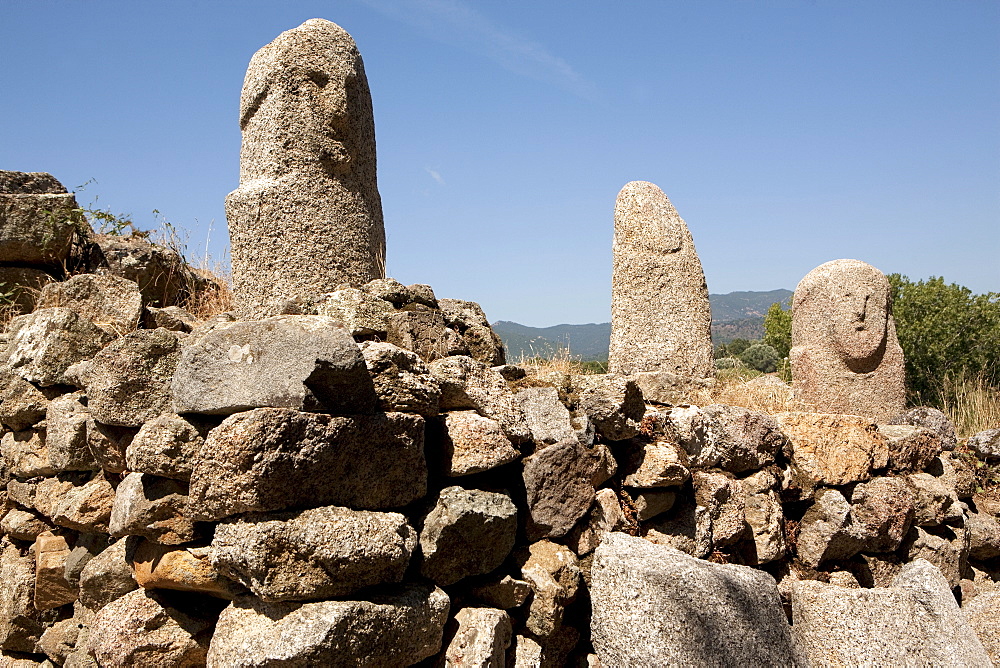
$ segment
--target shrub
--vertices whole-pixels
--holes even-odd
[[[775,371],[777,367],[777,363],[782,357],[774,347],[764,343],[757,343],[747,348],[740,356],[740,360],[749,367],[765,373],[770,373]]]

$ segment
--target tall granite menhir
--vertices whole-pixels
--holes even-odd
[[[825,263],[809,272],[796,287],[792,305],[792,344],[790,359],[794,388],[797,398],[807,403],[817,412],[861,415],[880,421],[890,420],[904,409],[905,397],[903,353],[897,338],[891,308],[890,284],[884,274],[872,265],[854,259],[841,259]]]
[[[715,377],[711,339],[711,316],[707,286],[690,231],[665,194],[654,184],[636,180],[625,185],[618,195],[616,203],[612,292],[612,327],[609,362],[611,372],[627,374],[646,372],[665,372],[683,377],[701,379]]]
[[[306,300],[347,283],[356,286],[384,276],[385,240],[381,202],[377,188],[374,122],[369,89],[360,53],[349,34],[333,22],[315,18],[283,33],[253,56],[247,71],[240,104],[240,126],[243,134],[239,188],[226,197],[226,209],[231,241],[234,292],[240,317],[254,319],[276,314],[287,300]]]

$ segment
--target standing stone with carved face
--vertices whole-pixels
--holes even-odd
[[[609,362],[610,372],[625,374],[653,372],[683,379],[701,379],[715,377],[711,336],[711,316],[707,285],[690,231],[662,190],[650,182],[634,181],[623,186],[616,201],[612,293],[612,328]]]
[[[243,134],[239,188],[227,196],[226,207],[232,246],[233,280],[238,312],[245,319],[256,319],[277,314],[281,304],[291,300],[311,300],[346,283],[357,286],[384,276],[385,240],[381,202],[377,188],[374,123],[371,99],[362,59],[351,36],[335,23],[313,18],[294,29],[286,31],[256,53],[249,64],[241,96],[240,125]]]
[[[816,412],[854,414],[885,421],[898,414],[904,407],[905,398],[903,353],[897,339],[891,308],[890,283],[879,270],[864,262],[847,258],[825,263],[810,272],[798,284],[793,299],[791,366],[796,397],[811,405]]]

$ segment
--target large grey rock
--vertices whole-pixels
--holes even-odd
[[[443,298],[438,300],[438,305],[442,313],[446,325],[461,334],[470,356],[490,366],[503,365],[506,361],[503,342],[492,329],[481,306],[477,302]]]
[[[241,315],[260,318],[273,302],[328,293],[343,283],[358,285],[385,275],[385,238],[380,197],[377,190],[374,123],[369,90],[361,57],[351,36],[336,24],[320,19],[312,19],[293,29],[284,32],[253,55],[246,73],[240,103],[240,126],[243,136],[239,187],[225,199],[232,244],[234,293]]]
[[[512,641],[512,627],[509,615],[504,611],[491,608],[478,608],[469,607],[460,609],[454,616],[457,628],[445,651],[445,665],[454,667],[485,668],[492,668],[505,665],[506,651]]]
[[[514,395],[524,415],[532,435],[532,440],[537,444],[550,444],[576,437],[569,411],[559,399],[559,394],[556,387],[523,387]]]
[[[112,544],[88,561],[80,573],[79,578],[80,593],[79,602],[87,610],[96,611],[138,587],[133,575],[133,571],[127,557],[128,540],[122,539]]]
[[[374,510],[401,507],[426,494],[427,469],[423,450],[424,422],[419,416],[401,413],[341,417],[303,413],[294,410],[265,408],[234,415],[212,430],[200,452],[191,477],[189,514],[196,520],[216,520],[243,512],[263,512],[327,505],[341,505]]]
[[[377,336],[385,337],[388,328],[390,316],[394,313],[392,304],[357,288],[343,288],[324,295],[317,305],[317,315],[332,317],[342,322],[353,336]]]
[[[360,346],[368,371],[372,378],[380,409],[387,412],[395,411],[417,413],[427,418],[438,414],[441,391],[436,378],[430,374],[429,370],[422,360],[414,353],[389,343],[365,341]]]
[[[222,323],[184,348],[172,382],[174,409],[177,413],[229,414],[260,407],[290,408],[341,413],[370,413],[375,409],[376,398],[372,382],[359,349],[348,331],[337,320],[322,316],[277,316],[258,322]]]
[[[170,384],[181,355],[181,345],[175,332],[162,329],[135,331],[115,341],[96,354],[88,366],[83,378],[88,398],[87,408],[96,420],[106,425],[138,427],[171,408]]]
[[[68,308],[87,318],[102,327],[119,334],[123,334],[136,330],[143,312],[142,298],[138,284],[131,280],[111,275],[79,274],[63,282],[52,283],[43,288],[39,296],[37,308],[62,307]]]
[[[443,632],[449,609],[449,598],[441,589],[422,585],[408,585],[392,593],[361,601],[327,601],[304,603],[268,603],[249,597],[238,599],[222,612],[213,636],[207,659],[209,668],[283,665],[292,666],[369,666],[386,668],[412,665],[437,653],[441,647]]]
[[[523,414],[504,378],[496,371],[483,363],[466,356],[452,356],[430,363],[429,369],[439,382],[441,390],[440,410],[475,410],[484,416],[497,421],[514,444],[519,444],[531,439],[531,433]]]
[[[822,489],[815,494],[813,504],[802,517],[797,542],[798,557],[804,562],[815,568],[825,561],[833,559],[848,559],[862,549],[862,540],[853,529],[850,516],[851,508],[850,503],[838,489]]]
[[[677,424],[677,430],[685,436],[679,440],[691,458],[690,465],[699,468],[717,468],[735,473],[757,470],[773,463],[785,440],[778,424],[771,416],[741,407],[715,404],[700,409],[693,407],[678,407],[670,410],[670,421]]]
[[[1000,591],[993,591],[978,595],[970,602],[962,607],[962,611],[992,660],[996,664],[1000,664],[1000,613]]]
[[[746,495],[741,482],[718,471],[695,471],[692,475],[692,482],[697,506],[706,508],[713,550],[734,544],[746,536],[750,528],[745,519],[745,501]]]
[[[744,566],[714,564],[690,557],[677,550],[620,533],[611,533],[596,550],[591,575],[591,594],[593,610],[591,629],[594,648],[604,666],[626,666],[699,665],[704,666],[758,665],[779,666],[805,665],[794,642],[773,578],[766,573]]]
[[[211,632],[211,621],[190,615],[169,605],[168,599],[158,592],[142,589],[126,594],[102,608],[92,622],[87,648],[101,666],[146,666],[159,668],[178,667],[193,668],[204,664]]]
[[[710,330],[711,316],[707,288],[702,268],[689,230],[665,194],[655,184],[634,180],[623,187],[616,200],[614,224],[614,266],[612,280],[612,331],[608,366],[612,372],[628,374],[637,372],[662,371],[698,379],[715,377]]]
[[[842,259],[824,263],[810,272],[798,283],[792,302],[792,347],[790,355],[794,390],[797,398],[813,406],[816,412],[861,415],[881,422],[899,414],[904,406],[905,398],[903,353],[897,338],[891,308],[891,290],[887,278],[876,268],[859,260]]]
[[[638,434],[638,427],[645,411],[641,393],[634,381],[630,377],[613,374],[573,376],[573,383],[577,396],[577,405],[580,411],[586,415],[594,425],[598,434],[609,440],[615,441],[631,438]]]
[[[889,588],[851,589],[814,581],[798,581],[791,589],[792,615],[796,634],[813,662],[822,665],[890,665],[991,666],[988,655],[959,608],[947,582],[936,568],[925,560],[918,560],[903,567]]]
[[[481,416],[474,411],[451,411],[443,415],[442,451],[444,472],[446,476],[453,477],[482,472],[515,461],[521,455],[513,446],[498,422]]]
[[[64,189],[61,193],[0,193],[0,256],[7,262],[24,265],[60,267],[68,258],[74,237],[86,225],[73,194],[67,194]]]
[[[96,325],[88,319],[67,308],[56,307],[43,309],[15,318],[7,328],[11,335],[10,342],[2,355],[0,361],[10,367],[12,371],[24,379],[43,387],[53,385],[70,383],[65,371],[78,362],[91,358],[114,338],[112,334]]]
[[[429,310],[400,311],[391,315],[388,319],[386,339],[389,343],[413,352],[426,362],[431,362],[449,354],[448,330],[445,326],[444,320],[440,312]]]
[[[92,471],[100,468],[87,443],[87,421],[90,413],[82,401],[84,396],[81,392],[63,395],[53,400],[46,409],[46,444],[48,448],[50,462],[56,471]]]
[[[938,409],[930,407],[923,406],[912,408],[901,412],[887,421],[889,425],[906,425],[922,427],[937,433],[941,440],[942,449],[948,451],[954,450],[957,443],[957,436],[955,428],[948,416]]]
[[[934,565],[945,578],[951,587],[959,586],[963,574],[968,572],[968,560],[970,549],[970,534],[963,529],[944,526],[933,528],[933,533],[920,527],[912,527],[900,548],[899,553],[909,562],[923,559]]]
[[[173,413],[164,413],[144,423],[127,447],[125,454],[128,470],[143,473],[186,481],[190,479],[198,453],[205,440],[209,425],[191,416],[187,419]]]
[[[589,450],[574,439],[543,447],[530,456],[523,460],[523,476],[530,522],[528,528],[529,534],[535,538],[564,536],[588,510],[595,496],[595,491],[592,479],[597,463],[594,451]]]
[[[182,544],[194,540],[197,536],[194,520],[186,514],[187,498],[187,485],[180,481],[134,472],[128,474],[117,488],[109,523],[109,533],[117,538],[128,535],[146,537],[163,544]]]
[[[351,510],[347,508],[328,506],[303,511],[268,514],[248,514],[224,521],[216,527],[210,553],[211,564],[222,573],[243,584],[264,601],[299,601],[343,597],[367,586],[401,581],[417,543],[417,535],[401,514]]]
[[[421,573],[439,585],[446,586],[470,576],[488,573],[501,565],[514,546],[517,529],[517,510],[510,498],[503,494],[451,486],[441,491],[434,506],[424,519],[420,537],[422,556]]]

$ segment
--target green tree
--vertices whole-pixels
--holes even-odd
[[[764,319],[764,326],[765,332],[762,341],[776,350],[781,358],[785,358],[789,356],[791,345],[791,337],[792,323],[791,310],[786,310],[782,308],[781,304],[776,302],[771,305]]]
[[[739,357],[744,364],[749,367],[765,373],[775,372],[777,363],[782,358],[778,351],[771,346],[764,343],[754,343],[745,350]]]
[[[743,338],[735,338],[730,343],[725,346],[726,356],[739,357],[745,350],[751,346],[754,342]]]
[[[946,284],[940,276],[914,282],[898,273],[888,276],[892,288],[893,310],[898,337],[905,356],[908,394],[911,403],[927,403],[940,406],[948,379],[980,377],[994,387],[1000,387],[1000,294],[994,293],[975,295],[967,288],[954,284]]]

